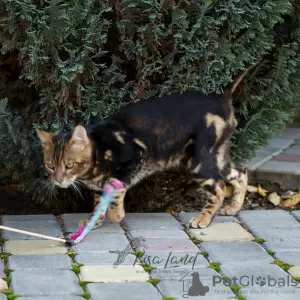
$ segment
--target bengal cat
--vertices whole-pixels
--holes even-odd
[[[185,92],[185,93],[143,100],[135,104],[128,105],[101,124],[86,126],[78,125],[73,132],[55,134],[37,130],[43,149],[45,167],[55,185],[66,188],[78,181],[95,191],[101,191],[104,184],[114,178],[118,178],[126,187],[120,191],[112,204],[107,211],[109,219],[114,222],[120,222],[125,216],[123,201],[126,191],[147,176],[154,173],[182,166],[189,172],[194,180],[199,183],[199,188],[205,188],[209,199],[198,216],[189,221],[192,228],[204,228],[208,226],[217,212],[221,209],[221,214],[228,215],[236,215],[242,208],[247,186],[247,171],[231,162],[228,152],[228,143],[236,125],[231,98],[215,95],[206,96],[198,92]],[[233,195],[231,203],[222,208],[226,187],[225,182],[233,185]],[[100,200],[99,194],[95,193],[95,208]],[[102,218],[97,225],[102,225]],[[83,220],[84,224],[89,220]]]

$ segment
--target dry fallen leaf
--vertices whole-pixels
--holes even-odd
[[[257,193],[263,197],[266,197],[267,194],[265,194],[269,191],[263,189],[263,187],[262,189],[260,185],[258,185],[258,188]]]
[[[294,195],[290,198],[282,202],[280,206],[283,207],[293,207],[300,203],[300,193],[298,193]]]
[[[250,185],[247,186],[247,191],[250,193],[257,193],[258,189],[257,187]]]
[[[276,192],[272,192],[274,193],[269,194],[267,198],[274,206],[278,206],[280,204],[282,199],[281,198]]]
[[[288,199],[292,197],[292,196],[296,194],[296,192],[291,191],[287,191],[281,194],[281,196],[282,199]]]

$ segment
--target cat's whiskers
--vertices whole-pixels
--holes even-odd
[[[74,181],[71,185],[71,186],[77,196],[78,195],[81,199],[85,199],[84,198],[80,190],[77,185],[77,181]]]

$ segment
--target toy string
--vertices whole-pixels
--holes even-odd
[[[101,200],[96,210],[91,219],[85,228],[82,231],[82,228],[79,228],[78,233],[79,231],[80,235],[74,239],[74,237],[72,238],[71,236],[72,242],[72,244],[76,244],[80,243],[93,228],[96,224],[99,218],[103,215],[105,215],[106,210],[109,205],[113,200],[115,195],[118,190],[119,189],[123,187],[123,185],[119,180],[115,179],[112,180],[112,185],[105,184],[104,191],[102,195]]]

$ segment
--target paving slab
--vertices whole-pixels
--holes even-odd
[[[279,161],[271,160],[259,166],[258,165],[257,171],[264,172],[288,174],[294,174],[298,175],[300,171],[300,163],[281,161]],[[280,172],[277,171],[280,170]]]
[[[235,217],[231,216],[226,216],[216,215],[212,222],[213,223],[238,222],[240,221]],[[198,216],[199,214],[199,212],[188,212],[184,213],[179,213],[178,216],[180,220],[184,223],[188,224],[191,219]]]
[[[81,220],[89,219],[91,218],[91,214],[87,213],[79,213],[77,214],[65,214],[61,215],[62,218],[64,223],[64,227],[66,232],[69,233],[77,232],[78,225]],[[107,217],[101,226],[101,227],[95,229],[91,232],[97,231],[95,232],[123,232],[122,228],[121,228],[120,224],[116,223],[108,222]]]
[[[193,237],[197,238],[200,241],[208,241],[212,242],[225,241],[250,241],[255,238],[248,232],[238,223],[232,223],[213,223],[208,227],[204,229],[188,229],[189,234]]]
[[[38,214],[36,215],[3,215],[2,218],[2,222],[4,223],[10,221],[27,221],[31,222],[38,221],[57,221],[56,217],[54,215],[50,214]]]
[[[297,145],[294,145],[287,149],[283,151],[283,154],[288,154],[299,155],[300,153],[300,146],[299,144],[295,144]]]
[[[141,263],[149,265],[156,268],[172,269],[181,268],[185,267],[191,269],[195,267],[204,267],[208,266],[207,260],[198,252],[152,252],[147,250],[143,253],[145,254],[138,259]]]
[[[107,265],[112,265],[117,261],[118,257],[118,253],[111,253],[108,251],[106,252],[86,253],[84,253],[76,255],[75,260],[77,263],[81,263],[81,264],[90,266]],[[134,265],[136,261],[136,256],[132,254],[128,254],[122,263],[122,265]]]
[[[295,227],[289,228],[290,227],[280,228],[252,228],[252,233],[255,237],[260,238],[261,238],[267,241],[274,240],[278,239],[282,241],[296,240],[300,240],[300,225],[299,228],[293,228]]]
[[[279,252],[274,255],[277,260],[281,260],[288,264],[298,266],[300,267],[300,249],[298,249],[298,252]]]
[[[244,264],[229,263],[225,263],[221,264],[221,273],[230,278],[237,277],[237,284],[234,285],[253,287],[259,287],[268,284],[271,286],[271,284],[275,287],[288,287],[292,278],[290,275],[289,275],[278,266],[273,264],[260,262],[256,263],[252,262],[244,262]]]
[[[290,138],[286,138],[276,137],[269,141],[268,146],[272,148],[282,149],[286,149],[294,143],[294,139]]]
[[[300,210],[296,210],[298,211],[292,211],[291,214],[298,220],[300,220]]]
[[[83,242],[76,245],[72,247],[75,252],[79,254],[88,253],[93,253],[106,252],[109,250],[114,251],[118,251],[116,250],[122,251],[126,249],[127,247],[131,248],[130,244],[123,232],[121,233],[114,232],[110,233],[98,231],[94,231],[89,233],[87,237]]]
[[[300,290],[299,288],[291,287],[278,288],[270,287],[258,287],[254,288],[244,288],[240,290],[239,295],[245,296],[244,297],[248,300],[299,300],[300,294]]]
[[[170,214],[168,213],[127,213],[123,222],[125,226],[128,230],[139,230],[144,229],[149,230],[147,229],[154,230],[162,230],[179,229],[183,229],[179,222]]]
[[[282,152],[282,151],[280,148],[278,151],[278,149],[271,153],[261,152],[257,152],[255,156],[249,161],[245,164],[244,163],[244,167],[248,169],[250,171],[252,171],[256,169],[261,165],[269,161],[273,158],[273,156]]]
[[[19,300],[84,300],[84,298],[77,296],[71,295],[73,296],[62,295],[64,296],[42,296],[34,297],[24,297],[16,298]],[[2,300],[1,297],[0,300]]]
[[[213,243],[209,242],[203,242],[200,246],[201,248],[209,253],[209,260],[214,262],[244,264],[245,261],[250,262],[264,262],[268,263],[269,262],[274,261],[273,257],[268,254],[263,247],[256,243],[252,242],[251,243],[247,242],[217,242]]]
[[[166,269],[158,268],[152,271],[151,273],[151,277],[156,278],[163,280],[178,280],[178,281],[183,277],[186,279],[192,279],[192,275],[190,275],[194,272],[198,272],[202,278],[204,277],[213,278],[213,276],[221,276],[214,269],[203,267],[202,268],[196,267],[194,269],[183,267],[179,267],[177,268],[170,268]]]
[[[290,228],[294,227],[296,228],[300,228],[300,224],[286,211],[282,210],[244,210],[238,213],[238,217],[245,225],[251,229],[260,227],[264,229],[275,228]]]
[[[69,256],[65,254],[52,254],[48,255],[13,255],[8,258],[8,268],[15,270],[70,270],[72,267],[71,260]]]
[[[146,281],[150,278],[148,273],[139,265],[132,266],[126,265],[120,265],[115,268],[112,266],[83,266],[80,268],[80,272],[79,276],[81,281],[102,282],[141,282]]]
[[[173,239],[147,238],[142,246],[138,246],[137,248],[141,251],[143,251],[146,246],[147,251],[152,252],[185,252],[199,252],[199,250],[191,240],[187,239]]]
[[[264,247],[268,248],[267,249],[276,253],[285,252],[298,252],[300,248],[300,241],[298,240],[272,240],[264,243]]]
[[[152,284],[144,282],[131,282],[129,283],[105,283],[99,284],[95,283],[87,285],[87,291],[91,296],[91,300],[100,300],[98,299],[113,300],[119,299],[126,300],[161,300],[161,296],[157,289],[152,286]]]
[[[294,266],[292,267],[287,271],[292,275],[292,276],[296,278],[300,278],[300,266]]]
[[[300,155],[292,154],[281,153],[281,154],[274,156],[273,160],[277,161],[290,162],[299,163],[300,161]]]
[[[3,225],[9,227],[32,232],[36,233],[50,236],[55,237],[60,237],[64,236],[58,224],[58,222],[51,220],[45,220],[31,221],[27,220],[25,221],[7,221],[3,222]],[[7,230],[3,231],[2,237],[9,240],[38,240],[39,238],[22,234],[14,233],[16,232],[6,231]]]
[[[0,260],[0,278],[5,277],[5,273],[4,272],[5,266],[1,258]]]
[[[18,240],[20,241],[14,240],[16,241],[6,241],[4,244],[4,252],[10,253],[16,255],[31,255],[52,254],[63,254],[67,253],[67,249],[60,242],[44,240]]]
[[[225,300],[230,299],[232,300],[235,295],[230,288],[222,285],[219,287],[213,287],[212,285],[213,279],[211,278],[202,277],[200,273],[200,280],[203,285],[208,288],[208,291],[204,289],[204,293],[198,297],[188,297],[189,288],[192,284],[192,279],[188,278],[184,278],[181,280],[163,280],[158,284],[158,288],[165,297],[172,297],[176,299],[190,299],[221,300]]]
[[[7,300],[7,297],[3,294],[0,293],[0,300]],[[22,299],[21,298],[21,300],[22,300]],[[25,300],[26,300],[26,299],[25,298]],[[37,298],[37,300],[38,300],[38,299]],[[74,300],[75,300],[75,299],[74,298]]]
[[[287,127],[289,128],[285,128],[285,129],[281,135],[281,138],[296,139],[300,139],[300,128],[294,127]]]
[[[82,289],[78,283],[78,278],[74,272],[66,270],[54,270],[50,271],[15,271],[11,273],[11,286],[14,293],[24,296],[64,295],[77,295],[82,293]]]
[[[129,231],[129,235],[133,238],[141,237],[146,238],[154,238],[173,239],[177,239],[181,238],[185,239],[189,239],[189,236],[182,230],[152,230],[148,229],[150,230],[133,230]]]

